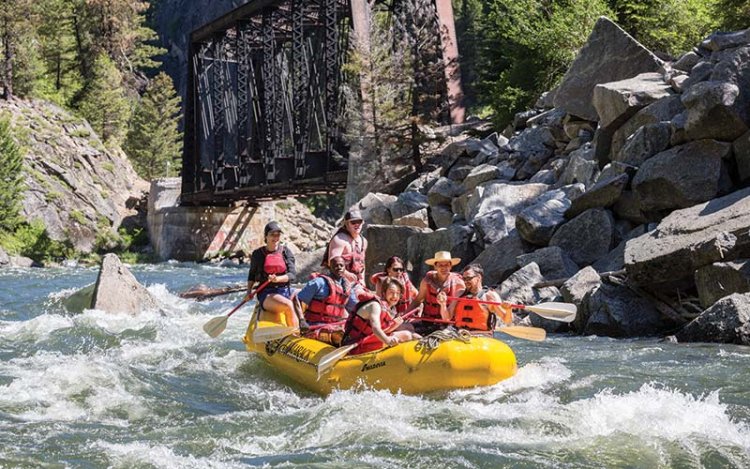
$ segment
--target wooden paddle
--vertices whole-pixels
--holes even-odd
[[[268,280],[264,282],[251,293],[245,296],[241,303],[234,308],[227,314],[223,316],[213,318],[204,324],[203,329],[210,337],[215,338],[225,330],[227,323],[229,317],[261,291],[269,284]]]
[[[348,354],[352,350],[358,346],[359,342],[356,343],[340,347],[322,357],[317,366],[317,379],[319,380],[321,376],[325,374],[332,369],[337,362]],[[412,316],[418,312],[420,308],[416,308],[400,316],[394,317],[394,324],[385,331],[386,334],[391,332],[397,328]],[[361,340],[363,341],[375,335],[376,334],[372,333]]]
[[[246,290],[247,286],[246,284],[242,285],[238,285],[219,288],[209,288],[204,285],[199,285],[181,293],[178,296],[185,299],[194,299],[199,301],[240,291]]]
[[[576,306],[570,303],[552,302],[543,303],[538,305],[531,306],[501,302],[494,302],[476,299],[477,298],[453,297],[449,297],[448,300],[453,301],[468,301],[483,304],[500,306],[526,310],[533,312],[542,317],[551,320],[569,323],[576,319]]]
[[[522,339],[533,341],[543,341],[546,337],[546,332],[544,329],[536,327],[520,326],[500,326],[495,329],[495,331],[500,332]],[[455,324],[455,321],[438,319],[421,318],[422,321],[443,324]]]

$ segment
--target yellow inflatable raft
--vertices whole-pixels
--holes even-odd
[[[491,337],[468,337],[463,340],[455,339],[441,342],[434,348],[413,341],[361,355],[347,356],[337,362],[330,372],[317,379],[317,364],[323,356],[335,350],[333,346],[316,340],[291,336],[265,343],[253,343],[252,339],[254,328],[278,327],[281,322],[263,312],[258,322],[252,319],[243,340],[248,351],[257,353],[277,371],[317,393],[325,395],[336,389],[347,389],[363,385],[368,388],[382,389],[409,394],[417,394],[495,384],[514,375],[517,369],[516,357],[508,345]]]

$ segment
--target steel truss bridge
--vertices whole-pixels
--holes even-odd
[[[191,33],[188,66],[181,201],[187,205],[228,205],[238,201],[252,201],[341,190],[346,187],[350,149],[343,132],[346,126],[341,84],[343,77],[342,69],[349,49],[350,32],[362,28],[362,20],[367,4],[365,0],[254,0]],[[440,4],[450,4],[450,0],[435,0],[439,12]],[[452,10],[449,27],[453,29]]]

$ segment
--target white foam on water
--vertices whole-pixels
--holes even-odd
[[[163,444],[139,442],[123,443],[116,443],[99,441],[92,444],[93,449],[102,451],[109,459],[110,467],[121,468],[131,468],[135,466],[146,465],[164,469],[205,468],[215,468],[219,469],[241,467],[238,463],[229,463],[221,461],[214,457],[195,457],[191,455],[186,456],[179,454],[171,447]]]
[[[4,341],[12,342],[19,341],[31,341],[38,342],[47,339],[53,332],[74,327],[75,323],[72,318],[54,314],[46,314],[23,321],[0,321],[0,334]]]

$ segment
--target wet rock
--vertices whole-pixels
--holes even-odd
[[[735,293],[719,300],[675,334],[679,342],[702,342],[729,343],[745,345],[750,345],[750,293]]]
[[[614,219],[609,211],[602,209],[591,209],[586,211],[559,227],[550,240],[550,246],[558,246],[566,252],[576,264],[585,266],[591,264],[607,254],[611,249],[614,237]]]
[[[0,268],[4,267],[9,266],[10,262],[10,258],[8,254],[0,247]]]
[[[121,313],[135,315],[143,311],[159,309],[159,303],[134,277],[127,267],[123,265],[116,254],[106,254],[103,258],[102,263],[93,294],[90,307],[94,309],[102,310],[111,313]]]
[[[695,273],[695,283],[702,306],[706,308],[713,304],[720,299],[734,293],[743,293],[750,292],[750,260],[746,259],[741,259],[733,262],[723,262],[715,263],[699,268]]]

